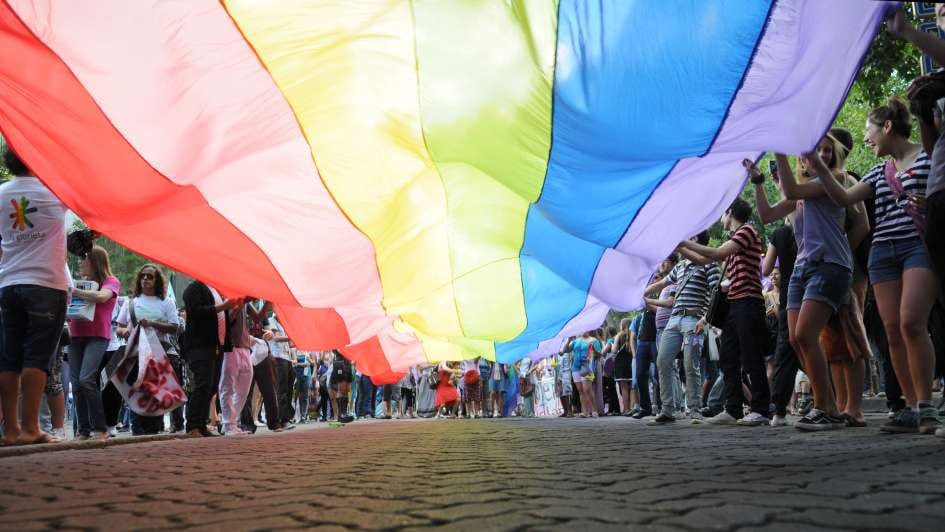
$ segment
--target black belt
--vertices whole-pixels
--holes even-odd
[[[682,309],[677,311],[674,310],[671,314],[671,316],[701,316],[702,312],[701,309]]]

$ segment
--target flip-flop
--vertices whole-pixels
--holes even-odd
[[[862,428],[868,426],[865,421],[860,421],[853,417],[845,413],[841,416],[844,420],[847,427],[856,428]]]
[[[62,440],[50,434],[45,432],[41,432],[37,437],[31,440],[18,439],[15,445],[20,446],[40,444],[57,443],[61,442]]]

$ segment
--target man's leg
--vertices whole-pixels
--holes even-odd
[[[764,317],[764,306],[762,301],[758,300],[735,301],[732,309],[735,313],[738,325],[739,343],[742,369],[748,374],[750,381],[751,399],[750,403],[751,411],[770,418],[770,411],[771,395],[764,361],[767,329]]]
[[[654,413],[650,392],[650,368],[654,358],[655,344],[652,342],[638,342],[637,348],[635,368],[634,369],[636,373],[635,378],[640,399],[640,409],[643,415],[650,415]]]
[[[675,362],[676,356],[680,349],[682,341],[682,336],[680,330],[680,320],[679,316],[673,316],[663,332],[657,355],[657,367],[659,374],[660,393],[662,405],[661,412],[668,416],[673,416],[677,407],[674,395],[673,380],[674,371],[673,366]]]
[[[188,363],[190,367],[193,381],[185,412],[186,418],[186,432],[206,430],[210,403],[213,362],[209,359],[201,359],[195,360],[191,359]]]
[[[11,371],[0,372],[0,408],[2,408],[4,424],[4,430],[2,442],[5,446],[15,443],[21,432],[21,427],[19,421],[19,403],[20,373]]]
[[[741,350],[739,342],[738,327],[735,313],[730,309],[724,325],[721,340],[719,367],[723,374],[723,399],[724,407],[728,414],[737,419],[741,418],[743,414],[742,406],[744,402],[744,398],[741,385]]]
[[[799,370],[799,361],[790,344],[788,331],[786,310],[780,309],[778,315],[779,328],[775,358],[775,369],[773,379],[772,400],[775,406],[775,415],[785,418],[787,411],[787,406],[789,402],[794,388],[797,371]]]
[[[59,343],[65,318],[66,292],[47,288],[31,287],[24,292],[23,302],[24,310],[28,315],[27,326],[23,340],[23,370],[21,374],[23,420],[20,424],[19,443],[32,443],[43,442],[49,436],[40,430],[39,421],[40,408],[51,360]],[[5,335],[10,332],[9,328],[4,324]]]
[[[686,405],[690,415],[695,417],[699,414],[701,403],[702,375],[702,362],[701,343],[693,337],[696,322],[695,318],[689,317],[687,325],[683,328],[684,332],[683,355],[683,365],[686,382],[685,390],[686,396]]]
[[[233,352],[224,353],[221,375],[219,382],[219,394],[221,422],[224,432],[235,432],[237,429],[237,423],[240,411],[237,407],[236,389],[239,370],[238,354]]]
[[[263,401],[266,413],[266,420],[267,426],[270,430],[274,430],[280,427],[280,421],[281,417],[278,399],[276,393],[276,388],[275,377],[276,373],[275,360],[270,356],[261,362],[256,367],[257,374],[256,379]]]

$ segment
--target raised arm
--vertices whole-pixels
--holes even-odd
[[[945,41],[941,40],[937,36],[926,32],[920,31],[910,24],[904,12],[900,10],[887,20],[887,27],[890,32],[897,36],[910,42],[917,48],[930,57],[936,63],[940,65],[945,64]]]
[[[717,262],[714,260],[704,256],[688,248],[681,243],[677,250],[681,255],[696,265],[705,265]]]
[[[692,261],[698,264],[707,264],[710,262],[716,262],[724,260],[741,250],[741,246],[736,242],[732,240],[728,240],[717,248],[706,246],[690,241],[684,241],[680,243],[680,248],[685,248],[709,260],[708,262],[698,262],[687,256]]]
[[[791,213],[796,209],[796,202],[782,198],[777,204],[771,205],[768,199],[764,186],[764,176],[752,161],[748,159],[743,159],[743,165],[749,174],[750,180],[754,186],[754,190],[759,217],[764,225],[785,217]]]
[[[816,182],[798,183],[786,155],[782,154],[776,154],[775,156],[783,192],[787,200],[799,200],[803,199],[816,198],[824,196],[824,189],[822,185]],[[814,153],[809,155],[808,159],[814,166],[820,176],[819,167],[810,159],[815,156],[819,162],[820,158]],[[826,175],[830,175],[829,170]]]
[[[863,241],[869,233],[870,230],[869,221],[864,204],[861,202],[847,208],[847,217],[850,218],[852,224],[847,234],[848,240],[851,250],[855,250]]]
[[[644,294],[649,293],[656,291],[657,292],[662,290],[668,283],[666,277],[658,280],[647,286],[644,290]]]
[[[851,187],[847,188],[840,184],[834,177],[832,173],[816,152],[805,154],[805,156],[812,165],[814,171],[820,176],[819,185],[835,204],[845,207],[862,202],[869,198],[872,194],[872,189],[869,184],[862,181],[858,182]]]
[[[777,259],[777,250],[775,246],[769,242],[766,254],[764,258],[763,265],[763,270],[762,272],[765,277],[770,276],[774,269]]]

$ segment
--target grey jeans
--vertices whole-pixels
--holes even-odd
[[[676,402],[683,398],[675,396],[673,378],[675,373],[674,368],[676,356],[682,347],[684,365],[686,377],[686,403],[690,409],[698,409],[700,403],[701,381],[701,350],[697,347],[692,347],[691,339],[698,321],[697,317],[677,315],[671,317],[662,334],[658,351],[657,364],[659,376],[662,413],[668,415],[674,415],[675,411],[682,409],[683,405]]]
[[[68,360],[70,367],[70,378],[74,397],[79,435],[90,435],[92,431],[103,432],[107,430],[101,391],[99,387],[99,379],[100,367],[108,345],[108,339],[93,337],[72,337],[68,351]]]

